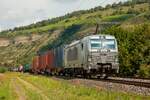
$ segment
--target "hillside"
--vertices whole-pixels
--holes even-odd
[[[136,75],[134,74],[146,75],[150,76],[150,72],[145,72],[145,68],[144,66],[149,69],[149,63],[150,59],[148,55],[150,54],[149,49],[149,43],[150,38],[148,32],[150,33],[150,8],[149,2],[148,4],[146,0],[143,2],[134,3],[130,2],[108,5],[105,8],[101,7],[97,7],[90,10],[84,11],[79,11],[60,17],[42,21],[37,23],[26,26],[17,27],[13,29],[7,30],[0,33],[0,43],[4,44],[6,45],[0,45],[0,66],[15,66],[21,64],[31,63],[32,58],[36,53],[38,51],[42,52],[51,48],[57,47],[57,46],[69,43],[74,40],[76,40],[88,35],[95,33],[96,24],[99,23],[100,28],[99,29],[99,33],[108,34],[112,34],[116,36],[119,42],[120,58],[121,72],[128,71],[123,74],[128,75]],[[139,43],[139,45],[134,48],[135,43]],[[134,41],[139,37],[141,37],[141,40]],[[141,46],[145,49],[140,50]],[[132,50],[137,52],[129,52]],[[141,73],[140,67],[142,67],[142,71]],[[135,34],[138,32],[139,36]],[[138,28],[140,30],[137,30],[137,26]],[[147,56],[144,58],[145,54]],[[141,59],[137,58],[141,57]]]

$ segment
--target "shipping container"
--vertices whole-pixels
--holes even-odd
[[[40,72],[44,72],[46,67],[46,54],[42,54],[41,56],[40,54],[40,62],[39,60],[40,64],[39,68]]]
[[[41,70],[42,62],[42,57],[40,53],[39,58],[39,65],[38,70],[40,71]]]
[[[54,63],[54,54],[53,50],[48,51],[46,52],[46,56],[45,59],[46,57],[45,61],[46,67],[45,71],[49,73],[51,73],[54,68],[55,64]]]
[[[55,54],[54,52],[55,56],[55,67],[58,68],[62,68],[63,66],[63,57],[64,53],[63,50],[64,52],[63,47],[59,47],[54,50]]]
[[[32,65],[32,69],[31,67],[32,72],[37,73],[39,72],[39,64],[40,66],[39,62],[40,58],[39,60],[40,57],[39,56],[35,56],[34,58],[33,56]]]
[[[29,64],[25,64],[23,67],[23,72],[30,72],[31,68],[31,65]]]

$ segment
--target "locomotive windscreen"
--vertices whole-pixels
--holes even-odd
[[[91,39],[91,48],[94,49],[99,49],[103,48],[108,49],[115,49],[116,45],[115,44],[115,39],[101,39],[103,40],[99,39]]]
[[[91,48],[96,49],[98,49],[102,47],[102,41],[99,39],[91,39]]]
[[[103,48],[110,49],[115,49],[115,40],[113,39],[107,39],[103,41]]]

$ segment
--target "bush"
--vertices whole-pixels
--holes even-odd
[[[8,69],[4,67],[0,67],[0,73],[5,73]]]
[[[132,8],[129,8],[127,12],[127,14],[136,14],[137,15],[141,13],[141,12],[136,10]]]
[[[142,65],[141,64],[140,69],[138,73],[139,76],[141,77],[150,78],[150,65]]]
[[[138,75],[142,77],[150,77],[150,56],[149,58],[150,52],[150,44],[149,46],[150,38],[150,29],[149,24],[145,24],[140,26],[139,26],[132,32],[125,30],[119,27],[113,27],[107,30],[106,30],[105,34],[109,34],[113,35],[117,38],[119,50],[119,54],[120,70],[120,75],[125,76],[133,76]]]

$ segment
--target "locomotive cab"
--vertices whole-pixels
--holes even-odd
[[[94,73],[99,74],[97,73],[104,74],[102,73],[109,74],[117,73],[119,72],[118,55],[118,51],[117,42],[114,36],[106,35],[92,35],[94,36],[89,36],[88,39],[88,45],[89,43],[88,48],[88,70],[92,71],[89,73]]]

